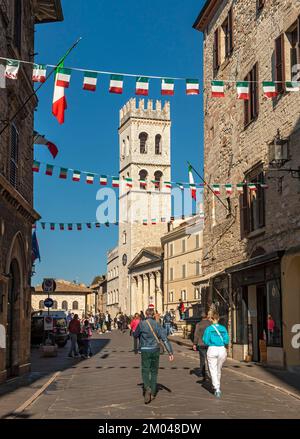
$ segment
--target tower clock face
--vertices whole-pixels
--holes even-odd
[[[127,264],[127,255],[125,254],[123,254],[122,258],[122,262],[124,266]]]

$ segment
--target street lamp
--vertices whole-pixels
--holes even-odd
[[[269,144],[269,154],[270,160],[269,164],[271,167],[279,169],[280,168],[287,162],[290,160],[289,147],[289,138],[282,138],[280,132],[278,128],[277,134],[272,143]]]

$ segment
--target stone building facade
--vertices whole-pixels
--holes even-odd
[[[110,250],[107,254],[107,282],[106,303],[106,307],[105,311],[107,311],[114,317],[120,312],[121,308],[120,309],[119,280],[119,251],[118,247],[113,248],[115,249]]]
[[[90,293],[87,297],[87,312],[93,314],[101,313],[105,312],[104,307],[104,298],[107,292],[106,293],[107,282],[106,275],[102,275],[100,276],[96,276],[93,280],[90,286],[89,285]]]
[[[91,290],[83,284],[79,284],[64,280],[56,280],[56,288],[55,292],[51,293],[50,296],[53,300],[54,304],[51,310],[63,310],[67,312],[76,313],[81,318],[88,314],[89,310],[87,305],[88,299],[91,293]],[[46,310],[43,303],[48,296],[48,295],[44,293],[41,285],[37,285],[32,295],[32,307],[33,311]]]
[[[204,172],[206,181],[210,183],[244,183],[242,194],[238,194],[235,188],[231,198],[221,191],[221,197],[228,209],[222,205],[212,193],[206,190],[205,205],[203,275],[209,279],[211,298],[217,304],[224,319],[229,325],[232,342],[232,355],[238,359],[250,358],[293,369],[300,366],[300,350],[292,347],[295,324],[300,322],[300,237],[299,204],[300,182],[299,173],[288,172],[288,168],[298,170],[300,163],[299,141],[300,127],[299,112],[300,92],[286,92],[285,81],[291,81],[295,74],[292,67],[300,63],[300,3],[292,0],[255,1],[207,0],[193,27],[204,33],[203,58],[205,90],[204,95],[205,127]],[[232,82],[225,82],[225,98],[211,98],[210,80],[237,81],[250,80],[250,98],[247,102],[237,99],[236,85]],[[276,81],[277,97],[272,99],[264,97],[261,81]],[[256,191],[250,190],[248,183],[256,184]],[[268,189],[263,189],[260,184],[268,184]]]
[[[33,91],[32,76],[32,66],[23,64],[20,67],[17,80],[6,79],[3,85],[4,64],[1,64],[0,106],[1,110],[0,123],[0,282],[0,330],[5,332],[5,343],[0,346],[0,383],[9,377],[19,375],[26,372],[30,369],[30,312],[31,288],[30,284],[31,272],[31,240],[32,224],[40,218],[33,208],[33,178],[32,173],[33,151],[33,127],[34,111],[37,105],[37,101],[35,97],[31,99],[21,112],[12,120],[13,115],[19,110],[22,104]],[[26,1],[18,0],[1,0],[0,5],[0,52],[3,57],[28,61],[34,61],[34,25],[52,21],[59,21],[63,19],[60,1],[52,0],[30,0]]]
[[[164,181],[170,181],[171,177],[170,152],[170,105],[167,100],[163,105],[161,101],[157,100],[154,107],[153,100],[148,100],[146,105],[144,99],[140,99],[137,106],[136,99],[132,97],[120,111],[120,125],[119,129],[120,151],[120,181],[119,204],[119,301],[118,305],[125,314],[132,314],[131,288],[133,288],[128,270],[128,265],[139,253],[143,248],[156,246],[160,246],[160,238],[167,230],[167,221],[171,214],[171,190],[164,185]],[[127,179],[132,179],[132,187],[129,187]],[[142,223],[147,220],[147,226]]]
[[[132,315],[141,311],[145,311],[149,305],[153,305],[155,310],[156,310],[161,314],[163,311],[162,276],[163,268],[162,247],[148,247],[141,250],[128,266],[131,287],[130,296],[131,307],[130,307]]]
[[[203,231],[202,233],[203,220],[196,216],[185,219],[178,224],[174,225],[170,222],[170,231],[161,237],[163,252],[164,280],[163,278],[164,289],[164,312],[171,310],[175,311],[179,320],[178,310],[179,300],[181,298],[186,308],[192,308],[192,305],[201,303],[201,287],[194,285],[202,275]]]

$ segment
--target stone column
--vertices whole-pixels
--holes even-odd
[[[143,281],[141,276],[139,274],[137,277],[137,305],[138,309],[137,312],[140,312],[143,308]]]
[[[149,285],[149,280],[147,275],[145,274],[142,275],[143,281],[143,305],[142,309],[145,313],[146,308],[147,310],[148,303]]]
[[[159,313],[162,313],[163,311],[163,300],[161,280],[161,273],[162,272],[159,271],[155,272],[155,281],[156,299],[156,306]]]
[[[131,298],[130,311],[131,316],[132,314],[133,316],[136,311],[137,303],[136,279],[133,275],[130,280],[131,284],[130,286],[131,290]]]
[[[157,304],[156,299],[155,282],[155,278],[154,273],[149,273],[149,285],[150,287],[149,292],[149,296],[152,296],[153,298],[152,302],[154,305],[154,306],[156,310]]]

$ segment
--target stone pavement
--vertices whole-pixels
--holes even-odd
[[[59,357],[51,359],[36,359],[33,363],[33,373],[43,373],[39,380],[34,381],[34,385],[39,387],[54,373],[54,368],[62,371],[40,397],[15,417],[38,419],[117,418],[137,418],[160,419],[193,418],[198,419],[221,418],[225,419],[242,418],[295,418],[300,419],[300,401],[289,395],[255,381],[253,378],[231,372],[229,362],[225,365],[222,378],[223,399],[219,400],[215,399],[208,386],[202,384],[197,375],[198,355],[185,347],[174,344],[175,362],[169,363],[167,355],[161,356],[159,376],[159,392],[156,399],[148,405],[143,404],[140,364],[140,356],[131,352],[132,341],[128,334],[114,333],[95,336],[92,341],[95,354],[90,360],[77,360],[67,358],[67,348],[60,350]],[[22,389],[18,389],[0,397],[0,410],[2,416],[11,418],[13,395]],[[25,402],[27,395],[21,400],[20,395],[15,400],[15,409]],[[33,387],[30,393],[35,393]],[[6,405],[9,399],[10,406]]]

